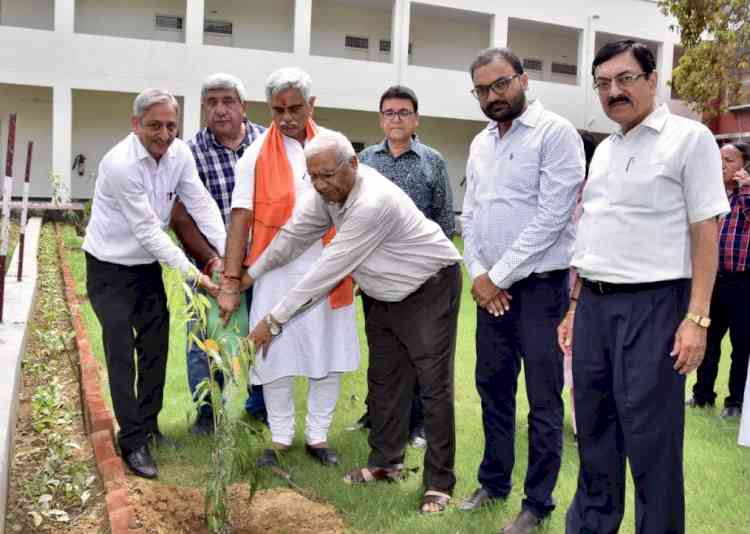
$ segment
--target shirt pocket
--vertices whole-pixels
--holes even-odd
[[[506,168],[510,175],[508,182],[511,187],[519,189],[526,192],[539,190],[539,179],[541,155],[538,149],[519,147],[513,149],[505,156],[506,160]]]
[[[661,192],[664,188],[664,183],[672,179],[669,167],[661,163],[645,162],[640,164],[631,159],[629,164],[626,164],[625,168],[616,170],[610,169],[608,186],[610,203],[615,206],[620,206],[648,210],[659,209],[661,200]]]

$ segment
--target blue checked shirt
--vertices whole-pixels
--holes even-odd
[[[231,201],[235,183],[235,164],[245,151],[265,130],[264,126],[257,125],[245,120],[246,134],[242,143],[236,150],[232,150],[219,143],[213,134],[206,128],[202,128],[188,143],[194,157],[198,169],[199,177],[208,190],[220,209],[225,225],[228,229],[231,212]]]
[[[374,168],[401,188],[414,202],[427,218],[437,223],[450,240],[453,236],[455,223],[454,218],[452,191],[449,182],[446,164],[440,153],[430,147],[419,142],[418,138],[414,138],[409,149],[394,159],[388,147],[387,139],[378,144],[366,148],[359,155],[360,162]]]
[[[573,218],[577,195],[584,178],[585,164],[583,145],[579,134],[569,121],[544,109],[539,101],[534,101],[512,124],[511,128],[501,137],[494,121],[476,136],[472,143],[467,168],[467,184],[463,212],[464,260],[472,279],[487,272],[494,285],[504,289],[534,273],[569,268],[575,234]]]

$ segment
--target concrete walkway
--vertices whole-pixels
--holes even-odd
[[[21,359],[24,353],[27,336],[27,325],[33,311],[36,296],[37,278],[37,256],[41,227],[41,218],[33,218],[28,221],[25,235],[24,272],[22,282],[16,280],[19,257],[19,247],[16,247],[5,281],[5,300],[3,316],[4,322],[0,324],[0,402],[0,519],[0,534],[4,533],[9,473],[12,455],[21,371]]]

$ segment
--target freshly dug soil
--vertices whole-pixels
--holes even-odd
[[[332,506],[314,502],[291,490],[276,489],[257,492],[248,506],[249,492],[246,484],[238,484],[230,487],[232,534],[289,533],[300,534],[345,533],[345,525]],[[148,534],[209,534],[206,524],[203,493],[198,489],[163,485],[155,482],[129,476],[130,503],[134,506],[137,518]]]

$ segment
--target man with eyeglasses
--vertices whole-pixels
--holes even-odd
[[[331,290],[350,274],[362,290],[373,299],[366,327],[371,360],[368,372],[372,426],[368,438],[371,449],[367,465],[349,472],[343,479],[347,484],[365,484],[403,479],[409,471],[404,467],[407,414],[416,380],[420,383],[425,409],[425,424],[428,436],[423,473],[424,491],[420,506],[421,513],[439,513],[448,506],[455,483],[455,421],[453,403],[453,374],[456,330],[461,291],[460,255],[435,222],[429,221],[401,189],[369,166],[359,165],[351,143],[341,133],[324,131],[307,143],[304,150],[309,174],[317,194],[306,196],[259,259],[249,269],[243,284],[256,284],[306,250],[335,226],[336,234],[317,260],[294,285],[276,293],[268,321],[258,321],[250,335],[261,355],[268,348],[270,358],[275,346],[308,306],[321,302]]]
[[[86,254],[87,294],[101,326],[104,349],[114,413],[120,428],[117,439],[125,463],[138,476],[153,478],[159,473],[149,450],[148,439],[163,439],[158,427],[157,418],[162,406],[169,341],[169,314],[160,263],[179,269],[188,280],[216,296],[219,288],[204,274],[200,273],[164,230],[170,225],[171,212],[177,195],[200,231],[220,256],[224,254],[226,232],[218,207],[200,180],[194,159],[188,145],[176,137],[177,131],[178,103],[172,95],[157,89],[146,89],[134,99],[131,123],[133,132],[109,151],[101,161],[83,248]]]
[[[455,224],[452,195],[446,164],[440,153],[419,141],[415,134],[419,124],[418,101],[416,94],[408,87],[397,85],[388,88],[380,97],[380,125],[386,137],[381,143],[365,148],[359,155],[360,162],[374,168],[405,191],[427,218],[437,223],[448,238],[452,239]],[[426,444],[424,428],[424,415],[417,385],[414,393],[409,420],[409,444],[417,448],[424,448]],[[362,299],[365,319],[371,305],[371,299],[363,294]],[[367,411],[360,419],[359,424],[364,427],[369,427],[369,419]]]
[[[527,102],[525,95],[529,80],[517,56],[507,49],[493,48],[482,51],[470,67],[474,95],[491,123],[473,139],[467,165],[467,187],[463,208],[465,264],[473,281],[472,295],[477,305],[476,349],[476,384],[482,403],[485,450],[478,474],[480,487],[462,503],[461,510],[472,510],[506,498],[510,494],[514,454],[517,379],[523,362],[529,408],[529,456],[521,513],[501,531],[514,534],[531,532],[556,507],[552,496],[561,464],[563,421],[563,356],[556,343],[556,327],[564,314],[568,300],[568,276],[574,232],[573,217],[577,195],[585,175],[585,159],[581,137],[569,121],[543,108],[539,101]]]
[[[583,206],[572,263],[579,275],[568,312],[558,331],[562,350],[572,351],[580,462],[577,492],[567,512],[566,534],[618,533],[624,512],[627,461],[635,484],[635,531],[639,534],[685,533],[683,459],[685,379],[701,362],[705,350],[709,308],[718,260],[718,217],[730,211],[724,189],[720,153],[711,132],[700,123],[670,114],[666,105],[656,105],[657,77],[654,55],[644,44],[624,39],[602,46],[593,61],[592,72],[603,110],[620,128],[596,147],[583,195]]]

